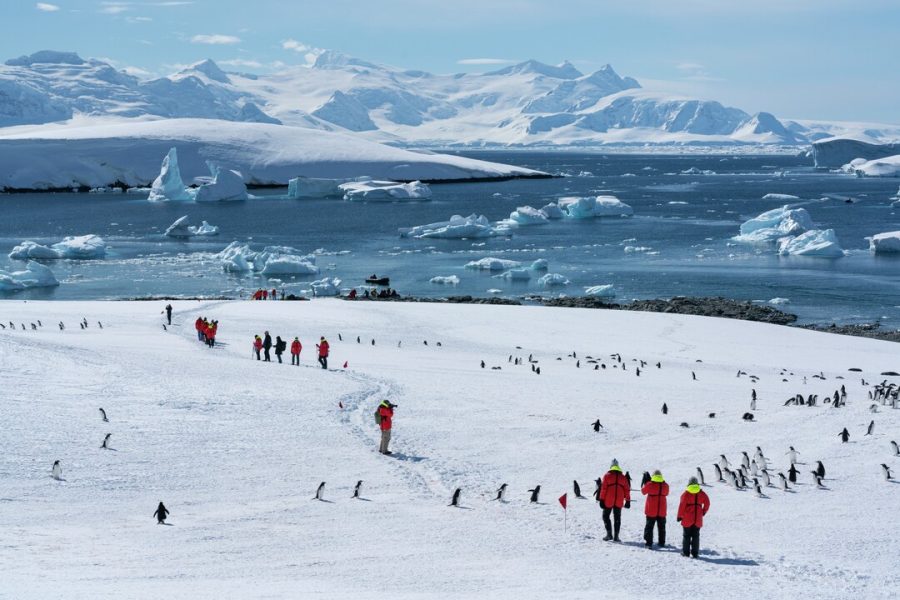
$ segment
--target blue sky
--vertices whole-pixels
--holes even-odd
[[[646,86],[715,99],[751,112],[767,110],[781,117],[900,123],[900,80],[895,63],[900,53],[900,0],[196,0],[51,0],[39,3],[23,0],[3,0],[0,54],[4,59],[43,49],[72,50],[84,56],[108,58],[136,73],[164,74],[208,56],[231,70],[265,72],[286,64],[304,63],[306,47],[334,49],[375,62],[442,73],[492,69],[507,62],[533,58],[553,64],[568,59],[585,73],[610,62],[621,75],[632,75]]]

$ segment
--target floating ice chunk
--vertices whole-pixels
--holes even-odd
[[[319,273],[319,269],[314,263],[309,260],[310,256],[299,256],[287,254],[276,254],[267,257],[261,270],[262,275],[267,276],[285,276],[308,275],[314,275]],[[256,261],[253,266],[256,267]]]
[[[510,233],[508,227],[498,224],[492,224],[485,216],[472,214],[467,217],[463,217],[459,215],[453,215],[449,221],[439,222],[408,228],[399,229],[401,237],[425,238],[459,239],[482,238],[500,235],[506,235]]]
[[[29,261],[24,270],[11,272],[0,271],[0,292],[18,291],[30,288],[41,287],[51,287],[58,286],[59,283],[50,269],[46,266],[34,261]]]
[[[634,212],[631,206],[619,200],[617,197],[609,195],[602,195],[597,197],[594,212],[596,216],[601,217],[624,216],[632,216]]]
[[[340,184],[340,188],[344,193],[344,199],[352,201],[394,201],[417,200],[426,200],[431,199],[432,193],[428,185],[419,181],[414,181],[410,183],[402,183],[391,181],[364,180]]]
[[[796,200],[800,197],[793,195],[789,194],[775,193],[768,193],[761,198],[764,200]]]
[[[557,203],[551,203],[546,205],[540,209],[545,215],[547,219],[555,220],[557,219],[561,219],[565,217],[564,213]]]
[[[891,232],[886,232],[877,234],[869,238],[870,250],[875,253],[900,253],[900,231],[895,231]]]
[[[538,279],[538,284],[543,287],[559,287],[568,285],[571,282],[562,275],[555,273],[548,273]]]
[[[459,285],[460,281],[459,277],[455,275],[449,276],[435,276],[430,279],[430,283],[434,284],[447,285]]]
[[[503,290],[495,288],[492,288],[487,290],[487,293],[497,295],[495,294],[500,294],[504,291]]]
[[[230,244],[217,255],[217,258],[221,260],[223,268],[226,272],[237,273],[242,273],[249,272],[253,269],[252,261],[256,255],[247,244],[242,244],[239,242],[235,241]]]
[[[740,226],[740,235],[734,238],[739,241],[756,242],[774,241],[786,236],[798,235],[815,227],[808,212],[802,208],[793,209],[786,205],[782,207],[767,211],[752,219],[747,221]]]
[[[895,177],[900,176],[900,155],[895,155],[873,160],[867,160],[860,158],[855,159],[841,168],[843,171],[855,174],[859,177]]]
[[[315,296],[337,296],[340,292],[341,280],[336,278],[325,278],[310,283],[310,286]]]
[[[148,199],[153,202],[166,201],[192,201],[193,195],[187,191],[180,174],[177,157],[177,149],[174,147],[169,150],[167,155],[163,160],[160,173],[154,181],[151,187],[150,194]]]
[[[59,259],[60,255],[58,251],[50,247],[42,245],[30,240],[27,240],[14,247],[8,255],[10,259],[23,260],[37,259],[38,260],[46,260]]]
[[[586,296],[602,298],[611,298],[615,296],[614,286],[611,284],[607,284],[603,285],[591,286],[585,288],[585,294]]]
[[[541,258],[536,260],[531,264],[530,269],[533,271],[547,271],[549,267],[549,262],[545,259]]]
[[[492,257],[486,257],[479,260],[470,262],[465,265],[466,269],[493,271],[502,271],[520,267],[521,263],[517,261]]]
[[[634,215],[632,207],[622,202],[614,196],[602,195],[595,197],[565,197],[558,200],[558,205],[566,217],[574,219],[587,219],[597,217],[628,216]]]
[[[219,227],[209,224],[207,221],[203,220],[200,226],[190,226],[189,229],[194,236],[211,236],[218,235],[219,231]]]
[[[530,206],[521,206],[511,213],[509,219],[514,223],[525,226],[530,225],[535,225],[546,224],[548,221],[548,217],[542,210],[536,209]]]
[[[53,244],[52,248],[58,252],[60,258],[69,259],[79,259],[83,260],[104,258],[106,254],[106,245],[103,239],[96,235],[91,234],[82,236],[74,236],[66,237],[63,241]]]
[[[769,300],[768,303],[774,305],[782,305],[787,304],[791,301],[788,298],[778,297]]]
[[[222,168],[218,166],[209,165],[213,175],[211,182],[205,183],[195,190],[194,198],[198,202],[223,202],[248,200],[247,188],[242,176],[239,172]]]
[[[505,279],[513,281],[527,281],[531,279],[531,271],[528,269],[511,269],[501,274],[495,276],[496,278]]]
[[[712,170],[702,170],[696,167],[692,167],[681,171],[681,175],[714,175],[717,173]]]
[[[778,254],[783,255],[790,255],[829,258],[836,258],[844,256],[844,252],[840,245],[833,229],[825,230],[810,230],[798,236],[785,238],[779,241]]]
[[[189,217],[186,215],[177,220],[168,227],[164,234],[169,237],[182,238],[187,238],[197,236],[213,236],[218,234],[219,230],[217,226],[210,225],[205,219],[200,226],[193,226],[189,224]]]
[[[297,177],[289,180],[288,191],[288,197],[292,199],[305,198],[338,198],[343,196],[344,192],[341,190],[340,185],[348,181],[344,179],[325,179],[319,178]]]

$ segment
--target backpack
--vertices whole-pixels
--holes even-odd
[[[380,406],[376,408],[374,415],[375,421],[377,425],[380,425],[382,421],[382,417],[380,413]]]

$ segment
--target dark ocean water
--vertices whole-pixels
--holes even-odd
[[[614,284],[618,299],[716,295],[766,302],[777,297],[790,300],[781,306],[807,322],[855,322],[881,320],[894,327],[900,326],[900,259],[870,255],[866,235],[900,229],[900,209],[892,209],[889,198],[897,193],[897,179],[866,179],[814,171],[808,158],[776,156],[679,156],[517,152],[465,152],[469,156],[516,164],[567,176],[554,179],[436,185],[432,201],[417,203],[351,203],[338,200],[286,200],[283,190],[253,191],[259,198],[241,203],[219,205],[151,204],[142,196],[123,194],[24,194],[0,196],[0,270],[19,269],[23,263],[6,259],[8,251],[25,239],[51,244],[67,235],[99,234],[111,245],[108,258],[96,261],[58,261],[50,264],[62,286],[5,295],[9,298],[104,299],[152,295],[236,295],[271,283],[260,277],[227,275],[212,255],[235,239],[257,245],[290,245],[305,253],[322,249],[318,262],[324,276],[339,277],[345,286],[362,284],[367,274],[388,275],[399,292],[432,297],[453,294],[488,295],[488,289],[500,289],[505,297],[534,293],[579,295],[587,285]],[[482,213],[492,220],[504,218],[519,205],[541,206],[561,196],[612,193],[635,209],[635,217],[559,223],[518,229],[514,236],[479,240],[401,240],[397,228],[444,220],[455,214]],[[787,201],[760,199],[767,193],[796,194],[820,229],[833,228],[849,255],[836,260],[777,256],[773,247],[744,246],[731,241],[741,222]],[[509,258],[527,263],[542,257],[550,262],[550,272],[565,275],[570,285],[545,291],[535,282],[514,283],[462,268],[466,262],[487,256]],[[196,225],[204,219],[221,228],[219,237],[186,242],[163,238],[162,233],[173,220],[187,213]],[[461,284],[450,287],[428,283],[433,276],[458,275]],[[279,283],[288,291],[303,291],[314,276]],[[691,167],[717,173],[708,175],[680,174]]]

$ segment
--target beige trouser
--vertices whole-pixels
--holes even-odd
[[[380,452],[384,454],[384,453],[388,452],[388,447],[391,437],[391,429],[381,430],[381,435]]]

